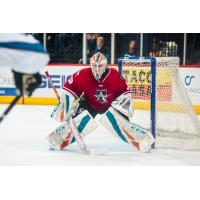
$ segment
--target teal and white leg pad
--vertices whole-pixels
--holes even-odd
[[[141,145],[139,146],[141,146],[139,151],[147,152],[148,151],[151,149],[151,145],[155,142],[155,140],[151,133],[149,131],[142,127],[129,121],[124,117],[117,111],[112,107],[110,107],[106,113],[102,115],[102,116],[100,120],[101,125],[104,127],[112,134],[116,137],[124,141],[125,142],[130,143],[130,139],[131,138],[127,137],[127,133],[137,142]]]
[[[66,91],[62,93],[59,101],[55,107],[54,108],[50,115],[51,117],[52,118],[56,120],[58,122],[63,122],[63,121],[67,114],[74,100],[75,99],[73,95],[68,92],[67,93]],[[62,118],[63,115],[63,120]]]
[[[50,149],[59,150],[64,148],[70,144],[76,141],[74,137],[71,129],[67,122],[63,122],[60,126],[55,129],[47,138],[49,143],[49,147]],[[95,121],[91,115],[85,110],[76,117],[73,119],[77,128],[78,131],[83,137],[87,135],[97,128],[97,125]]]

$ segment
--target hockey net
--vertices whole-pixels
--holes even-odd
[[[156,65],[152,66],[152,58],[147,58],[129,59],[121,60],[121,69],[119,68],[131,89],[133,97],[134,115],[134,122],[141,126],[152,131],[152,114],[154,113],[155,120],[153,122],[155,126],[156,143],[155,146],[159,148],[169,148],[191,150],[200,150],[200,122],[193,109],[192,105],[179,76],[179,58],[175,57],[163,57],[161,58],[155,58]],[[155,92],[155,107],[152,103],[152,92]],[[155,75],[152,75],[152,67],[157,67]],[[155,79],[155,88],[153,89],[151,84],[153,79]]]

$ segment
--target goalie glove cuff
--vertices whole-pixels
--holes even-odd
[[[131,93],[126,93],[124,94],[123,94],[118,97],[113,101],[111,105],[117,110],[129,118],[129,119],[131,122],[134,112],[133,106]]]

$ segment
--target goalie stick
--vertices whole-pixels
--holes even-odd
[[[49,81],[52,87],[52,89],[53,89],[56,96],[59,101],[60,99],[60,97],[54,85],[52,80],[51,79],[50,75],[49,75],[48,71],[45,71],[45,74]]]
[[[72,106],[68,112],[68,114],[64,120],[68,122],[70,127],[72,130],[72,132],[80,148],[84,153],[89,154],[90,152],[90,150],[86,145],[81,135],[79,134],[77,129],[72,118],[73,115],[75,111],[73,108]],[[57,99],[60,100],[60,97],[57,90],[54,85],[52,81],[48,72],[49,71],[45,71],[45,73],[53,89],[55,94],[56,94]],[[80,102],[84,94],[81,94],[81,96],[75,100],[76,103]]]

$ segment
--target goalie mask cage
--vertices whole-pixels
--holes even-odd
[[[169,148],[189,150],[200,150],[200,123],[198,118],[194,111],[190,100],[179,76],[179,57],[161,57],[157,58],[151,57],[133,57],[135,58],[121,59],[118,60],[118,67],[119,71],[124,77],[132,92],[134,112],[134,122],[143,127],[151,131],[151,132],[156,139],[155,147],[162,148]]]

